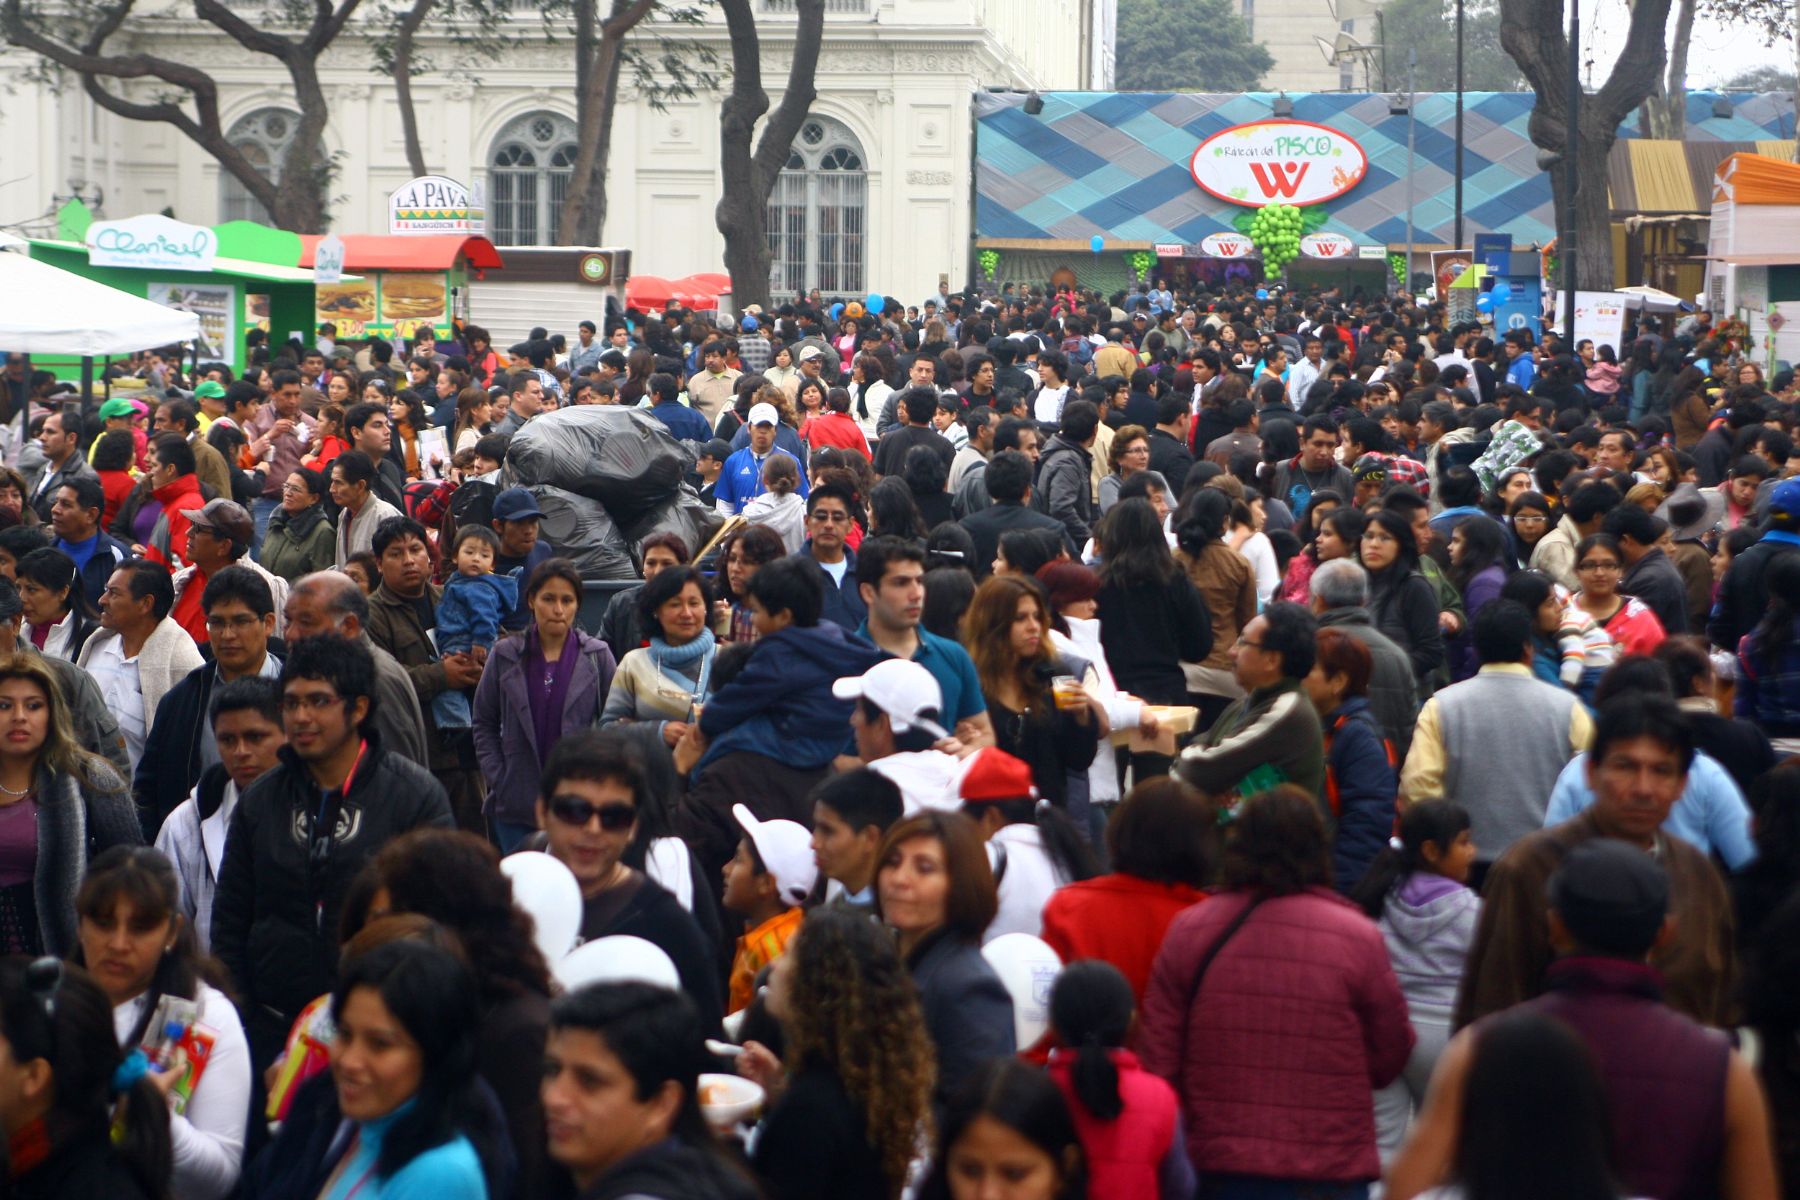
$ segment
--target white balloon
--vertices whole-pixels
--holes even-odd
[[[549,854],[537,851],[522,851],[502,858],[500,869],[512,882],[514,902],[532,917],[535,926],[534,941],[548,963],[555,964],[575,946],[579,933],[583,910],[580,885],[567,866]]]
[[[1049,999],[1052,986],[1062,964],[1056,952],[1039,937],[1016,932],[1000,936],[982,946],[982,954],[1012,998],[1017,1049],[1023,1051],[1035,1044],[1049,1028]]]
[[[552,973],[559,984],[568,992],[592,983],[639,982],[679,991],[681,987],[679,975],[671,959],[660,947],[644,939],[628,935],[612,935],[583,944],[556,963]]]

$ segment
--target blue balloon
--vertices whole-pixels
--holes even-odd
[[[1257,300],[1267,300],[1269,297],[1268,289],[1260,288],[1255,293]]]
[[[833,304],[830,310],[830,317],[834,322],[840,319],[845,306],[841,301]]]
[[[878,314],[884,310],[885,300],[882,294],[877,292],[871,292],[865,299],[865,306],[867,311]]]
[[[1097,254],[1103,250],[1104,244],[1104,239],[1102,235],[1097,234],[1092,236],[1090,243],[1091,251]]]
[[[1491,289],[1490,294],[1496,303],[1503,304],[1510,300],[1512,295],[1512,288],[1506,280],[1502,279],[1497,281]]]
[[[1481,294],[1476,301],[1476,306],[1479,311],[1483,313],[1491,313],[1495,306],[1495,301],[1491,295],[1487,294]]]

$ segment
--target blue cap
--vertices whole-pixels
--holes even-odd
[[[541,518],[543,515],[533,495],[524,487],[513,487],[503,491],[495,498],[492,508],[492,518],[500,520],[519,520],[533,518]]]
[[[1791,478],[1781,482],[1772,491],[1769,502],[1769,512],[1772,523],[1781,528],[1791,529],[1800,522],[1800,478]]]
[[[759,327],[757,320],[754,316],[747,315],[743,317],[740,326],[741,332],[751,332],[756,331]]]

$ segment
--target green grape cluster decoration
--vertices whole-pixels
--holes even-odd
[[[1127,262],[1138,280],[1147,282],[1151,270],[1156,260],[1153,254],[1143,251],[1133,253],[1127,257]]]
[[[1299,255],[1299,242],[1305,230],[1305,218],[1297,206],[1276,204],[1262,207],[1256,211],[1249,224],[1248,234],[1261,253],[1265,274],[1272,277],[1283,270],[1287,264]]]
[[[986,249],[979,252],[978,261],[984,276],[990,280],[994,279],[1000,260],[1000,255],[997,250]]]
[[[1393,275],[1397,283],[1402,287],[1406,287],[1407,263],[1406,255],[1401,253],[1394,253],[1389,255],[1389,264]]]

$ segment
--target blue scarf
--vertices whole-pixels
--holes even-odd
[[[697,662],[709,663],[717,644],[712,630],[703,627],[701,633],[690,641],[678,646],[670,646],[659,636],[652,636],[648,642],[652,660],[663,674],[686,690],[692,691],[699,700],[704,701],[706,666],[702,666],[698,671],[699,685],[695,683],[696,677],[680,670]]]

